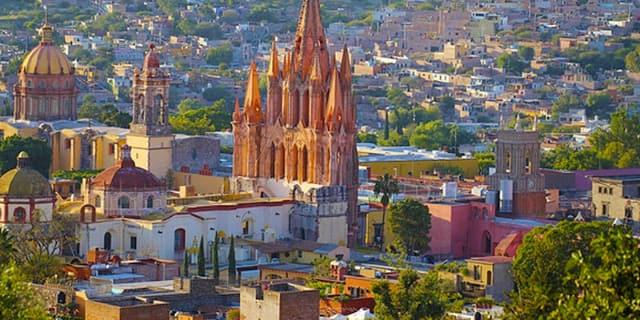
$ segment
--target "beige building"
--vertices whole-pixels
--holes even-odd
[[[615,177],[592,177],[592,215],[596,217],[605,217],[613,219],[624,219],[628,221],[640,221],[640,176],[619,176]]]
[[[259,320],[263,319],[278,320],[306,320],[319,318],[319,302],[320,298],[318,290],[309,288],[302,286],[289,283],[279,283],[260,286],[242,287],[240,294],[240,307],[241,313],[240,318],[244,320]]]
[[[508,294],[513,290],[514,286],[513,278],[511,274],[511,267],[513,258],[500,256],[488,256],[486,257],[477,257],[466,260],[467,266],[467,272],[463,280],[463,292],[468,295],[473,296],[490,296],[497,301],[502,301],[506,299]]]

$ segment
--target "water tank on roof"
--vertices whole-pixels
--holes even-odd
[[[485,201],[487,204],[496,205],[497,195],[498,195],[496,191],[487,191],[486,194]]]
[[[500,181],[500,213],[512,213],[513,193],[513,180],[505,179]]]
[[[442,188],[443,197],[447,199],[456,199],[457,197],[457,183],[455,182],[444,182]]]

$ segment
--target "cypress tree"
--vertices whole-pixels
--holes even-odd
[[[215,235],[212,250],[212,255],[211,253],[212,258],[213,270],[213,277],[215,280],[219,280],[219,259],[218,255],[219,247],[219,239],[216,231]]]
[[[189,257],[188,252],[189,251],[185,250],[184,255],[183,265],[182,267],[183,271],[182,274],[184,278],[189,277]]]
[[[233,234],[231,237],[229,250],[228,259],[228,275],[229,283],[233,285],[236,281],[236,267],[235,252],[234,239]]]
[[[205,270],[205,256],[204,251],[203,236],[201,236],[200,242],[198,250],[198,254],[197,259],[198,259],[197,263],[198,271],[198,276],[204,277],[206,275]]]
[[[385,117],[384,134],[384,139],[387,140],[389,139],[389,118],[388,109],[385,109]]]

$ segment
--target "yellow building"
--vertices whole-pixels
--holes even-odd
[[[358,153],[360,166],[368,168],[371,175],[375,176],[387,174],[402,177],[412,177],[429,176],[434,174],[434,172],[447,173],[454,171],[460,170],[464,177],[471,178],[478,174],[478,163],[476,159],[470,158],[461,158],[457,157],[453,154],[441,151],[429,151],[419,150],[413,147],[381,147],[369,144],[358,144]]]
[[[126,135],[129,129],[93,125],[87,120],[81,120],[71,121],[63,120],[48,122],[15,121],[11,118],[0,119],[0,137],[6,137],[14,135],[25,137],[39,138],[49,142],[52,152],[52,162],[50,172],[61,170],[103,169],[114,165],[118,159],[119,150],[126,142]]]

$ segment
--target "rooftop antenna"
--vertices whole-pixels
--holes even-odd
[[[46,0],[43,0],[44,17],[44,24],[47,25],[48,23],[48,7],[46,3]]]

